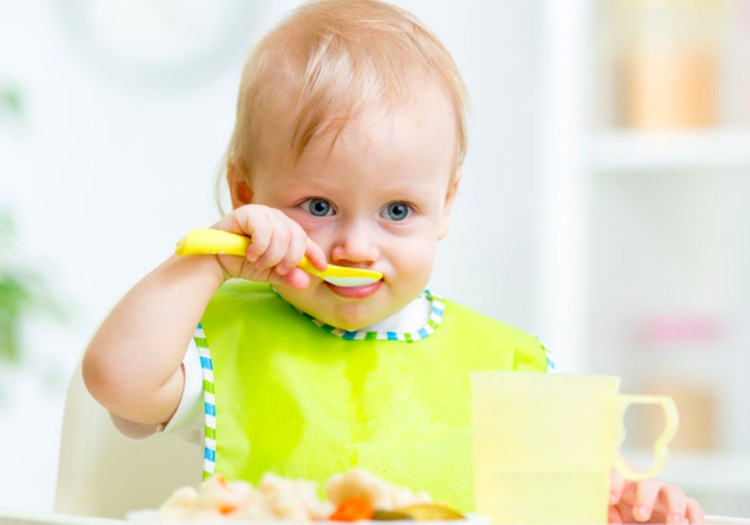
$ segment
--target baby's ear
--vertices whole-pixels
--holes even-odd
[[[227,181],[231,197],[233,210],[234,209],[252,202],[253,192],[247,176],[245,172],[234,160],[230,159],[227,163]]]
[[[462,167],[457,168],[448,188],[445,199],[443,214],[438,235],[438,239],[444,238],[447,234],[449,219],[461,179],[462,175]]]

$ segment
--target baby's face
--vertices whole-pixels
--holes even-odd
[[[376,270],[385,276],[377,283],[355,288],[340,288],[315,278],[308,288],[300,290],[279,284],[276,289],[287,301],[321,321],[346,330],[360,329],[383,319],[404,307],[424,289],[431,274],[437,241],[444,235],[457,181],[453,177],[455,147],[455,124],[450,105],[441,94],[426,95],[421,102],[388,114],[376,107],[349,121],[332,146],[330,136],[313,139],[296,163],[270,162],[256,170],[252,179],[253,202],[278,208],[299,223],[327,255],[331,264]]]

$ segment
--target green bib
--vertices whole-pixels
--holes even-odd
[[[547,370],[547,355],[538,339],[449,301],[444,301],[426,292],[434,311],[428,326],[414,334],[346,332],[321,325],[277,296],[269,285],[231,280],[218,291],[206,310],[201,324],[203,334],[195,339],[202,354],[206,403],[206,474],[221,473],[232,479],[244,479],[256,484],[267,470],[286,477],[312,479],[320,484],[330,476],[360,466],[395,484],[429,492],[433,498],[465,511],[473,508],[469,373],[481,370]]]

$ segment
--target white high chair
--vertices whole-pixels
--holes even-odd
[[[202,468],[202,456],[200,448],[176,434],[157,435],[142,441],[128,439],[120,435],[114,427],[106,410],[93,399],[85,388],[79,363],[74,372],[67,391],[64,414],[54,512],[103,517],[123,518],[128,511],[155,508],[169,496],[174,489],[186,485],[199,485]]]

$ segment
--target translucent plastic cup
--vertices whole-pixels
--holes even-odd
[[[496,524],[607,524],[611,468],[615,468],[628,479],[639,480],[654,476],[665,464],[668,446],[678,427],[677,409],[672,399],[665,396],[626,395],[618,393],[620,379],[614,376],[558,374],[531,372],[477,372],[471,376],[476,511],[491,518]],[[625,409],[636,404],[661,406],[665,417],[665,428],[653,445],[654,461],[650,469],[640,472],[632,469],[620,455],[620,448],[625,436],[623,421]]]

